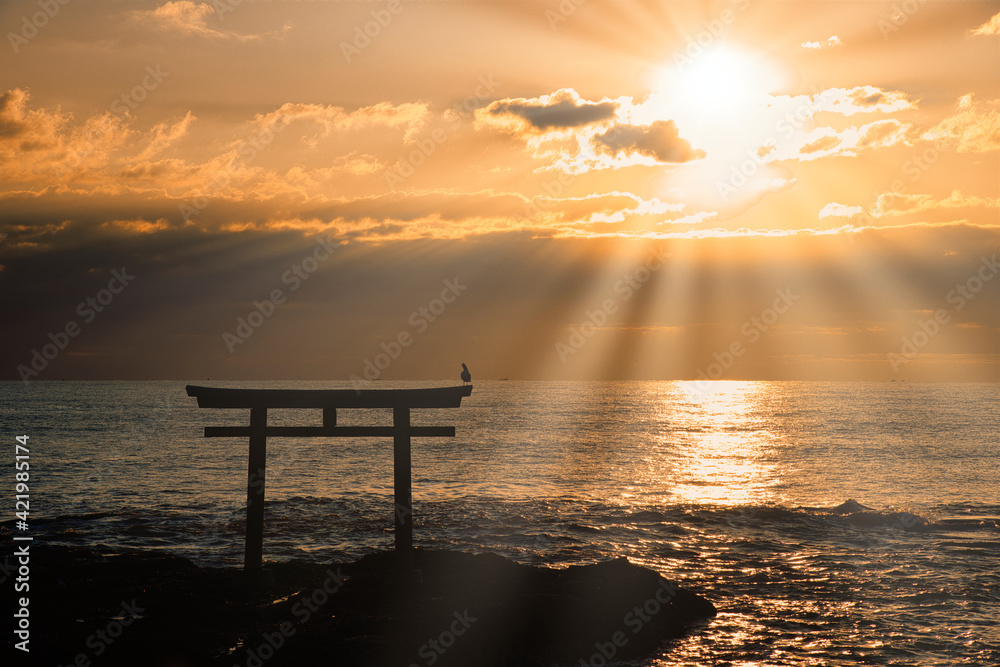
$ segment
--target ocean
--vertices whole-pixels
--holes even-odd
[[[478,382],[460,409],[413,410],[414,424],[456,426],[456,438],[413,439],[413,496],[416,546],[499,553],[521,562],[561,567],[625,556],[712,600],[719,616],[636,666],[694,665],[1000,665],[1000,384],[763,382]],[[182,382],[0,382],[0,413],[12,471],[16,436],[29,435],[32,549],[58,544],[168,551],[210,565],[242,563],[247,445],[245,439],[203,437],[204,425],[247,425],[248,410],[199,409]],[[343,561],[392,546],[392,445],[389,439],[269,439],[264,557],[272,560]],[[233,387],[338,388],[348,384],[304,382],[241,383],[201,381],[192,384]],[[391,411],[342,411],[338,424],[391,424]],[[270,424],[319,424],[315,411],[269,411]],[[12,492],[0,533],[16,533]],[[373,388],[444,386],[454,383],[380,383]]]

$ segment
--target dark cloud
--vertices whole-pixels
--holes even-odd
[[[493,103],[486,109],[493,116],[512,115],[522,118],[535,128],[541,130],[577,127],[613,118],[617,108],[617,104],[610,102],[593,103],[582,100],[572,90],[561,90],[548,97],[547,101],[543,103],[538,99],[501,100]]]
[[[637,153],[653,158],[661,162],[681,163],[705,157],[705,150],[693,149],[688,141],[680,137],[676,125],[671,119],[667,121],[656,121],[647,126],[627,125],[619,125],[605,133],[596,135],[591,140],[595,148],[614,155],[620,152]]]
[[[12,89],[0,95],[0,137],[15,137],[24,132],[26,125],[23,121],[24,105],[26,97],[25,93],[17,89]]]
[[[864,88],[857,88],[852,92],[850,96],[854,101],[860,105],[874,106],[887,101],[887,97],[881,90],[877,90],[873,94]]]

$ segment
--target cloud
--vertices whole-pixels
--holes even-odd
[[[110,155],[128,141],[131,136],[123,119],[109,112],[91,117],[80,123],[73,123],[73,116],[60,110],[32,109],[29,105],[30,97],[26,90],[14,88],[0,95],[0,185],[0,192],[9,188],[12,183],[36,182],[48,186],[67,176],[105,167],[111,159]]]
[[[898,91],[885,91],[877,87],[866,85],[848,89],[842,88],[832,88],[824,91],[818,95],[819,101],[816,111],[827,111],[847,116],[859,113],[888,113],[915,108],[915,104],[908,99],[905,93]]]
[[[998,13],[985,23],[977,28],[971,31],[972,34],[978,36],[987,36],[1000,35],[1000,13]]]
[[[936,142],[953,147],[960,153],[979,153],[1000,150],[1000,100],[979,101],[970,93],[959,99],[957,112],[942,121],[923,135],[923,139]]]
[[[840,46],[842,43],[839,37],[834,35],[822,41],[809,41],[801,43],[800,47],[805,49],[816,50]]]
[[[25,114],[28,95],[26,91],[19,89],[11,89],[0,95],[0,138],[16,137],[25,131],[27,125],[25,121]]]
[[[803,146],[799,149],[801,154],[810,154],[822,151],[830,151],[841,143],[840,137],[835,134],[824,135],[813,141]]]
[[[387,102],[382,102],[352,111],[347,111],[341,107],[319,104],[285,103],[273,111],[255,116],[252,124],[261,130],[278,127],[283,128],[297,121],[310,121],[318,125],[321,130],[317,137],[327,137],[339,132],[354,132],[363,128],[382,126],[394,128],[405,128],[404,140],[409,141],[424,128],[430,117],[427,103],[402,103],[397,105]]]
[[[500,119],[507,118],[518,119],[535,131],[559,130],[584,126],[613,119],[619,105],[614,101],[589,102],[582,99],[574,89],[561,89],[551,94],[535,98],[521,98],[498,100],[485,107],[481,113]]]
[[[872,213],[876,216],[897,215],[941,209],[968,208],[975,208],[1000,209],[1000,199],[965,195],[956,189],[947,198],[937,199],[927,194],[914,194],[886,193],[879,196],[873,209]]]
[[[908,145],[906,135],[911,125],[892,119],[886,119],[859,126],[851,126],[839,131],[829,127],[816,128],[797,137],[797,142],[787,142],[776,149],[771,155],[773,160],[795,159],[805,161],[832,156],[855,157],[865,150],[884,148],[899,144]]]
[[[828,217],[847,218],[851,218],[863,212],[863,207],[859,206],[849,206],[835,202],[831,202],[824,206],[820,211],[818,215],[818,219],[823,219]]]
[[[888,119],[871,123],[861,127],[861,132],[856,145],[860,148],[880,148],[892,146],[898,143],[906,144],[906,131],[910,126],[893,119]]]
[[[596,134],[590,139],[593,147],[613,155],[620,153],[635,153],[649,157],[664,163],[679,163],[686,162],[704,157],[706,151],[693,149],[688,141],[679,137],[678,129],[673,120],[654,122],[647,126],[642,126],[625,124],[616,126],[602,134]]]
[[[718,216],[718,212],[714,211],[700,211],[698,212],[682,216],[678,218],[663,221],[658,224],[683,225],[689,225],[698,224],[707,220],[715,218]]]
[[[144,190],[187,196],[200,195],[221,176],[232,193],[259,197],[277,190],[327,192],[339,173],[360,177],[376,174],[402,146],[415,138],[433,117],[425,103],[380,103],[353,110],[319,104],[285,103],[276,109],[252,116],[231,136],[207,135],[208,127],[198,131],[195,115],[187,111],[182,118],[159,122],[149,129],[135,130],[135,117],[107,112],[78,120],[59,109],[32,108],[27,91],[13,88],[0,95],[0,193],[18,189],[77,188],[83,191],[102,191],[107,195]],[[374,154],[357,150],[360,145],[383,150]],[[290,157],[296,161],[297,171],[281,159]],[[303,144],[310,153],[303,164]]]
[[[159,231],[170,229],[172,227],[164,217],[152,222],[143,219],[127,220],[115,220],[103,224],[102,227],[109,229],[116,229],[135,234],[150,234]]]
[[[684,203],[663,201],[658,198],[644,199],[632,193],[615,191],[606,193],[595,193],[580,197],[559,198],[540,196],[531,198],[524,207],[523,212],[526,217],[550,227],[570,228],[577,232],[588,227],[588,223],[625,223],[629,226],[646,228],[664,221],[664,216],[679,216],[686,207]]]
[[[146,160],[164,150],[186,135],[195,118],[189,110],[184,118],[174,124],[160,123],[154,126],[151,131],[148,146],[137,156],[136,160]]]
[[[229,31],[216,30],[208,25],[207,19],[216,14],[216,9],[208,3],[196,3],[190,0],[172,0],[151,10],[135,10],[131,15],[136,22],[158,29],[178,33],[189,36],[211,39],[241,41],[245,42],[280,36],[279,31],[260,35],[250,34],[245,35]],[[281,32],[287,32],[288,26]]]
[[[534,159],[545,161],[546,165],[537,170],[555,170],[574,175],[597,170],[610,170],[636,166],[655,167],[663,164],[688,162],[705,156],[705,151],[693,149],[688,141],[679,137],[675,121],[654,117],[633,122],[617,122],[631,119],[643,105],[636,105],[631,97],[606,98],[598,102],[583,100],[573,89],[561,89],[551,94],[535,98],[521,98],[500,100],[476,111],[476,129],[494,127],[524,140]]]

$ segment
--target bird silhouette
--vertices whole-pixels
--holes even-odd
[[[462,363],[463,370],[461,374],[461,378],[464,383],[471,383],[471,374],[468,369],[465,363]]]

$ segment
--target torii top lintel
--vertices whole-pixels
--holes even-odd
[[[233,389],[187,385],[187,395],[197,398],[199,407],[206,408],[391,408],[399,407],[418,408],[437,408],[460,407],[462,397],[471,396],[472,385],[435,388],[411,389],[345,389],[323,390],[267,389]]]

